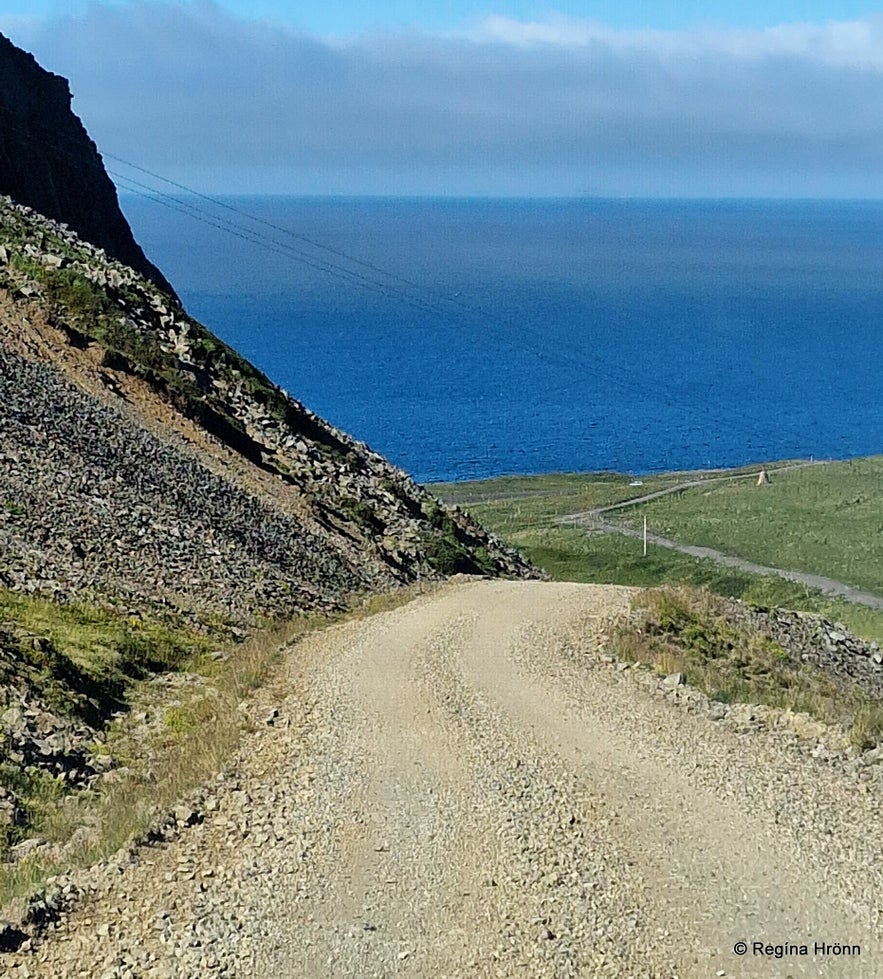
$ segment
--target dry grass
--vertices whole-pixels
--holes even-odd
[[[855,685],[835,679],[817,666],[803,662],[761,632],[730,623],[725,613],[725,602],[712,592],[681,586],[644,590],[633,602],[633,619],[618,625],[612,640],[613,651],[623,660],[643,662],[662,673],[684,672],[689,683],[713,699],[727,703],[738,702],[758,704],[804,712],[824,722],[845,727],[853,744],[868,748],[883,738],[883,707]]]
[[[134,839],[141,838],[189,792],[208,781],[231,762],[250,723],[240,705],[259,688],[274,678],[287,652],[306,635],[344,618],[362,618],[399,607],[433,586],[417,585],[354,600],[350,610],[338,616],[304,616],[267,628],[230,651],[226,661],[208,659],[191,665],[200,672],[194,683],[164,687],[146,681],[132,694],[132,712],[118,721],[108,733],[107,748],[121,766],[97,793],[79,792],[61,798],[53,779],[47,781],[45,805],[33,831],[55,846],[44,847],[20,863],[0,865],[0,908],[13,912],[51,876],[102,861]],[[163,720],[144,738],[132,716],[148,706]]]

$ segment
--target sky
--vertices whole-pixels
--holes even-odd
[[[377,194],[382,195],[883,198],[883,5],[849,0],[823,2],[688,0],[652,3],[646,0],[434,2],[285,2],[281,0],[0,0],[0,30],[70,82],[74,107],[111,166],[131,179],[150,180],[109,154],[208,193]]]

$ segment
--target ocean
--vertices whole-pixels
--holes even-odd
[[[124,195],[120,200],[140,243],[176,288],[187,309],[304,404],[424,481],[480,478],[502,474],[610,470],[639,474],[671,469],[726,466],[793,457],[839,458],[883,452],[883,202],[842,202],[256,198],[150,200]]]

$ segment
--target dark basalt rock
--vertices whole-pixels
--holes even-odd
[[[66,80],[42,68],[33,57],[0,34],[0,192],[52,219],[66,223],[84,239],[103,249],[111,256],[136,270],[167,292],[174,295],[172,288],[160,271],[148,260],[135,240],[119,205],[115,187],[105,171],[101,157],[78,117],[71,110],[72,97]]]

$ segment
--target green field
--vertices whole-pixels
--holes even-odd
[[[682,542],[711,547],[760,564],[823,575],[883,596],[883,455],[816,466],[774,474],[769,485],[759,487],[750,481],[721,482],[705,487],[695,487],[621,512],[620,517],[638,525],[645,515],[653,531]]]
[[[671,473],[642,478],[642,486],[630,486],[633,477],[614,473],[560,474],[434,485],[430,489],[445,500],[459,505],[558,579],[649,586],[679,582],[704,586],[715,592],[764,605],[776,605],[823,614],[867,638],[883,640],[883,612],[848,603],[783,579],[741,572],[652,545],[644,558],[640,541],[623,536],[558,524],[561,516],[607,505],[698,478],[710,480],[722,471],[700,473]],[[766,565],[810,571],[883,593],[883,515],[879,504],[883,485],[883,456],[775,473],[783,463],[770,464],[772,483],[759,488],[750,480],[712,482],[637,507],[607,514],[605,519],[640,522],[645,511],[654,530],[686,543],[698,543]],[[691,536],[691,527],[700,526],[699,514],[713,518],[717,536]],[[755,466],[728,472],[733,475],[759,471]],[[790,531],[800,512],[801,530]],[[656,520],[664,512],[670,521]]]

